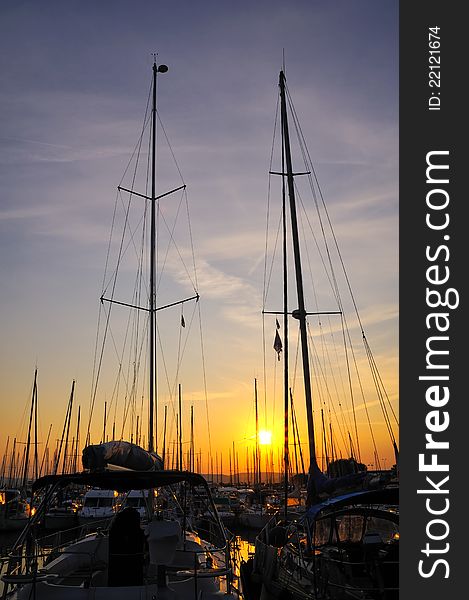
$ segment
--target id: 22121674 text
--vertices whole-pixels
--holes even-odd
[[[441,75],[440,68],[441,64],[440,37],[440,27],[436,26],[428,28],[428,83],[431,93],[428,99],[428,110],[440,110],[441,106],[441,97],[440,93],[441,83]]]

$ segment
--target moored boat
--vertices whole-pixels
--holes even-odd
[[[375,434],[356,354],[356,344],[360,343],[364,366],[368,363],[369,388],[382,412],[398,469],[398,450],[393,428],[398,424],[366,337],[345,266],[286,83],[285,72],[281,69],[279,79],[279,105],[281,145],[279,170],[271,167],[270,174],[281,177],[281,206],[275,241],[282,231],[283,310],[263,310],[263,314],[276,315],[274,348],[280,359],[283,355],[284,413],[284,494],[280,509],[257,536],[254,557],[242,565],[247,600],[273,600],[278,598],[327,600],[347,598],[374,599],[396,598],[398,594],[398,484],[390,486],[391,473],[382,472],[379,464]],[[289,439],[290,419],[294,415],[291,379],[295,380],[289,369],[289,340],[292,336],[290,317],[298,323],[297,337],[298,343],[297,363],[301,363],[309,453],[309,464],[305,504],[301,507],[301,490],[295,490],[299,506],[293,511],[289,508],[291,470],[292,464]],[[356,394],[360,397],[365,412],[378,473],[370,473],[361,461],[355,399]],[[333,255],[342,272],[358,338],[354,343],[345,312],[345,303],[333,261]],[[301,176],[307,181],[305,192],[311,196],[320,233],[316,238],[299,189]],[[317,273],[314,277],[307,241],[312,241],[318,253],[318,266],[325,271],[325,288],[319,291]],[[302,256],[305,248],[310,272],[313,310],[307,307]],[[304,162],[304,169],[294,169],[289,125],[296,130],[299,154]],[[291,245],[297,306],[290,307],[290,274],[287,261]],[[347,402],[353,418],[347,423],[342,406]],[[299,430],[291,419],[296,452]],[[336,332],[341,337],[341,350],[333,343]],[[317,319],[317,332],[311,332],[310,321]],[[331,305],[323,305],[328,287]],[[344,393],[343,381],[347,381],[348,392]],[[324,323],[327,319],[329,328],[326,336]],[[333,327],[330,322],[333,318],[338,319]],[[313,412],[313,395],[317,406]],[[283,330],[279,321],[283,316]]]
[[[248,507],[243,511],[239,514],[238,521],[240,526],[249,529],[257,530],[261,530],[268,522],[277,511],[276,509],[272,511],[272,510],[263,509],[260,507]]]
[[[130,442],[115,440],[94,445],[89,443],[92,414],[90,410],[87,444],[83,453],[84,472],[40,477],[33,485],[32,501],[42,498],[35,515],[30,518],[8,556],[2,562],[4,596],[24,600],[33,596],[38,600],[95,598],[103,600],[155,598],[181,600],[232,598],[235,594],[229,535],[220,519],[208,485],[202,476],[183,469],[181,399],[179,393],[179,470],[163,470],[163,462],[155,452],[156,356],[156,312],[164,307],[156,307],[156,217],[159,198],[186,188],[184,184],[171,191],[156,197],[156,75],[168,71],[166,65],[157,65],[155,60],[152,70],[152,100],[151,117],[145,120],[145,127],[150,123],[151,155],[145,185],[151,180],[151,193],[145,194],[119,186],[119,192],[148,201],[151,214],[140,221],[150,223],[149,232],[142,236],[141,263],[138,269],[138,281],[143,288],[146,283],[141,271],[145,244],[149,241],[149,287],[138,291],[132,304],[114,300],[115,284],[110,297],[101,296],[101,304],[126,306],[135,315],[147,315],[149,319],[136,318],[136,326],[141,325],[142,337],[132,339],[130,363],[132,367],[134,387],[125,391],[126,402],[135,397],[138,377],[136,371],[141,349],[148,342],[149,357],[141,362],[149,367],[148,388],[148,433],[146,450]],[[39,532],[45,516],[69,486],[86,494],[80,516],[87,526],[59,533],[56,544],[50,541],[56,537],[41,538]],[[132,497],[140,493],[148,500],[143,507],[132,506]],[[196,291],[191,298],[168,304],[174,306],[200,299]],[[137,431],[131,430],[137,441],[142,436],[137,417]],[[122,355],[119,356],[117,377],[122,376]],[[97,379],[93,383],[94,399],[98,388]],[[122,507],[123,494],[131,501]],[[133,229],[130,235],[133,244],[136,238]],[[104,425],[102,440],[108,439]],[[129,231],[127,220],[123,231]],[[181,315],[181,328],[186,326]],[[140,508],[146,509],[143,519]]]
[[[162,595],[166,598],[179,598],[198,599],[201,593],[206,598],[232,597],[232,571],[229,539],[216,511],[207,483],[203,477],[194,473],[176,471],[142,472],[131,471],[119,472],[107,471],[99,473],[86,472],[69,475],[45,476],[36,481],[33,487],[33,493],[45,492],[43,501],[14,546],[7,559],[7,572],[2,578],[6,587],[5,594],[18,599],[29,598],[33,592],[37,599],[68,598],[71,594],[78,599],[97,595],[101,598],[127,597],[134,598]],[[117,514],[108,527],[100,526],[89,530],[85,536],[78,527],[76,539],[59,546],[43,548],[35,530],[55,493],[67,485],[84,486],[105,490],[112,488],[122,493],[132,490],[155,490],[155,510],[143,528],[139,513],[134,507],[127,507]],[[210,511],[211,521],[205,520],[206,528],[203,532],[193,529],[191,493],[207,499],[206,511]]]
[[[255,554],[251,564],[244,569],[251,570],[249,577],[260,584],[263,599],[284,597],[287,592],[290,598],[302,598],[306,596],[319,599],[366,598],[397,598],[399,590],[399,532],[398,487],[389,487],[382,489],[348,493],[331,498],[311,507],[301,517],[294,519],[292,514],[286,522],[281,513],[272,519],[257,538]]]
[[[24,528],[29,516],[30,508],[28,503],[21,493],[20,490],[11,488],[0,489],[0,531],[19,530]]]
[[[78,525],[79,521],[78,513],[80,509],[76,502],[71,499],[58,502],[55,506],[51,506],[44,516],[44,525],[45,529],[58,530],[70,529]]]
[[[102,521],[113,518],[121,505],[121,499],[117,490],[97,489],[91,489],[85,493],[83,504],[82,508],[78,512],[79,523],[84,524],[96,520]]]
[[[152,499],[151,493],[147,490],[130,490],[125,496],[122,503],[122,508],[131,507],[136,509],[142,519],[146,518]]]

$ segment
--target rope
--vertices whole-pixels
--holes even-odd
[[[106,347],[110,340],[116,358],[118,367],[109,407],[109,415],[113,409],[115,422],[121,387],[120,381],[123,385],[123,396],[121,439],[130,421],[131,437],[137,413],[143,414],[143,392],[139,412],[137,408],[137,396],[142,383],[139,375],[142,366],[149,367],[145,341],[148,333],[148,318],[143,320],[139,310],[131,311],[125,326],[122,343],[119,349],[111,325],[112,303],[107,307],[102,302],[99,310],[95,345],[89,415],[87,431],[87,443],[89,443],[91,426],[98,389],[98,383],[102,375]],[[102,285],[102,296],[112,301],[116,296],[118,275],[122,269],[124,259],[132,248],[137,261],[137,270],[132,298],[135,306],[143,306],[150,293],[145,268],[148,258],[144,250],[148,236],[148,203],[143,201],[143,215],[131,223],[131,214],[130,210],[134,195],[131,191],[126,202],[118,189],[115,202]],[[173,247],[197,296],[197,274],[193,239],[187,194],[185,189],[180,198],[173,223],[168,224],[159,201],[157,209],[157,233],[159,243],[161,227],[165,228],[169,236],[167,246],[162,252],[161,244],[157,243],[157,263],[159,267],[158,290],[167,267],[171,248]],[[146,136],[151,122],[150,108],[152,88],[150,84],[141,130],[119,184],[123,183],[132,167],[129,189],[134,190],[138,171],[146,168],[145,195],[148,196],[151,169],[150,150],[152,144],[151,135]],[[191,273],[175,238],[176,228],[181,216],[183,202],[186,209],[193,269]],[[177,353],[176,378],[179,374],[196,310],[195,307],[190,322],[186,328],[187,336],[183,336],[180,328]],[[209,445],[211,454],[211,441],[201,315],[199,304],[198,312]],[[119,208],[122,212],[123,224],[117,251],[117,259],[112,271],[110,267],[111,247],[115,237]],[[158,111],[157,118],[180,178],[184,184],[183,176]],[[158,329],[158,345],[170,396],[172,391],[159,328]],[[142,152],[146,137],[148,142],[146,165],[141,165]],[[138,241],[136,233],[142,228],[142,235]],[[127,368],[122,367],[128,358]]]
[[[395,415],[378,371],[377,366],[365,337],[362,323],[355,298],[335,234],[318,180],[293,103],[290,94],[287,88],[287,97],[298,139],[300,149],[306,169],[312,172],[308,176],[309,183],[316,209],[329,268],[325,271],[333,289],[340,309],[344,315],[344,323],[346,327],[346,320],[337,280],[333,266],[332,259],[327,240],[323,220],[319,206],[319,202],[321,203],[340,263],[361,332],[365,343],[365,348],[379,400],[387,425],[391,440],[395,442],[383,398],[384,394],[395,419]],[[347,328],[347,336],[349,341],[351,355],[353,359],[358,380],[374,445],[375,443],[367,406],[353,348],[350,337],[350,332]],[[358,434],[353,393],[351,382],[350,368],[348,366],[348,374],[355,428],[355,433],[358,453],[360,457]],[[301,195],[297,193],[305,214],[320,257],[325,268],[325,263],[315,235],[301,199]],[[348,357],[346,338],[344,334],[344,348]]]
[[[102,305],[99,310],[92,376],[92,387],[90,397],[90,404],[89,415],[86,438],[86,443],[90,444],[90,430],[98,386],[98,383],[101,371],[107,332],[109,326],[110,310],[107,316],[99,358],[97,358]],[[119,186],[121,185],[134,158],[136,156],[135,166],[132,178],[132,189],[135,181],[144,134],[149,120],[149,110],[151,91],[151,86],[150,84],[145,110],[141,132],[133,151],[122,176]],[[105,267],[103,278],[102,295],[103,296],[107,288],[105,284],[107,271],[109,263],[110,253],[117,211],[118,200],[121,196],[117,191],[110,234],[106,256]],[[125,226],[124,226],[116,269],[113,276],[114,282],[113,284],[112,297],[115,290],[118,266],[122,255],[122,246],[124,238]],[[128,214],[130,207],[131,195],[125,213],[126,217],[125,222],[127,224]]]

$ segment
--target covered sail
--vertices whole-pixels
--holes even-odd
[[[136,444],[124,441],[112,441],[95,445],[90,445],[84,448],[82,454],[82,459],[83,467],[92,471],[101,470],[110,465],[137,471],[156,471],[163,470],[163,463],[161,458],[156,453],[147,451]]]
[[[320,496],[333,494],[340,490],[352,487],[366,487],[369,477],[366,471],[351,473],[337,477],[328,477],[321,472],[317,464],[313,464],[310,469],[307,486],[308,497],[310,501],[307,505],[311,506],[320,500]]]

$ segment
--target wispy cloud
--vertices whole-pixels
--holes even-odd
[[[23,365],[37,357],[54,375],[44,393],[46,407],[60,401],[56,379],[74,368],[69,361],[84,365],[90,346],[85,323],[95,324],[96,269],[103,269],[117,185],[140,133],[150,86],[152,57],[147,52],[157,38],[162,61],[169,64],[169,73],[159,80],[157,106],[188,187],[198,280],[207,346],[208,390],[213,403],[240,397],[240,413],[247,411],[252,390],[242,390],[262,360],[260,337],[268,172],[283,46],[286,50],[288,84],[358,300],[364,324],[378,334],[378,354],[391,373],[396,360],[397,282],[397,177],[398,140],[397,115],[397,2],[324,3],[299,1],[292,7],[274,0],[275,11],[250,3],[248,13],[220,2],[198,3],[181,0],[186,19],[169,3],[146,3],[143,13],[120,1],[111,12],[101,3],[87,3],[78,11],[68,3],[14,3],[2,16],[0,41],[3,85],[0,93],[1,261],[4,305],[8,307],[0,382],[12,381],[5,397],[13,399],[25,377]],[[182,290],[192,292],[192,258],[187,237],[179,248],[191,278],[176,254],[168,260],[158,299],[178,299]],[[164,192],[179,175],[158,134],[158,185]],[[132,243],[125,257],[123,279],[131,294],[136,252]],[[281,267],[272,282],[273,306],[281,299]],[[191,371],[195,399],[202,397],[200,380]],[[167,197],[168,221],[178,199]],[[294,168],[301,170],[301,156],[294,151]],[[274,170],[282,160],[276,149]],[[281,203],[272,223],[276,229]],[[349,324],[357,327],[352,311]]]
[[[17,164],[44,163],[69,163],[87,161],[93,161],[114,158],[120,156],[127,156],[129,148],[125,146],[119,147],[108,145],[87,144],[80,147],[67,146],[58,144],[34,140],[7,138],[2,138],[9,143],[0,145],[0,164],[7,165]]]

